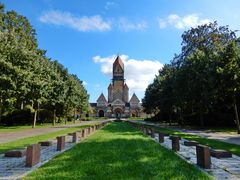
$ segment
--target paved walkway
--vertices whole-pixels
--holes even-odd
[[[0,143],[5,143],[13,141],[24,138],[40,135],[48,133],[53,132],[59,131],[70,127],[79,126],[87,125],[96,123],[97,122],[102,122],[106,120],[101,120],[99,121],[86,121],[79,123],[69,125],[65,125],[58,127],[49,127],[43,128],[29,129],[16,132],[0,132]]]
[[[197,135],[208,138],[209,139],[214,139],[229,143],[234,144],[240,145],[240,134],[239,136],[236,132],[236,134],[232,134],[224,132],[209,132],[205,130],[192,130],[186,129],[174,128],[172,129],[176,129],[176,130],[190,134]]]
[[[205,137],[209,139],[213,139],[229,143],[234,144],[240,145],[240,135],[236,133],[237,134],[232,134],[224,132],[210,132],[206,130],[195,130],[183,129],[175,127],[170,127],[168,125],[167,128],[175,130],[186,133],[196,135],[203,137]],[[163,127],[163,128],[167,126],[163,126],[161,124],[146,122],[136,121],[144,124],[155,125],[153,126]]]
[[[204,169],[197,166],[197,167],[213,176],[215,179],[220,180],[240,180],[240,157],[233,154],[232,158],[223,158],[219,159],[214,157],[211,157],[211,169]],[[196,156],[196,147],[194,146],[185,146],[184,143],[185,139],[181,140],[180,141],[180,151],[176,153],[182,158],[186,161],[191,164],[196,165],[197,161]],[[172,149],[172,141],[168,138],[170,137],[165,136],[164,139],[164,143],[159,143],[163,146],[168,149]],[[157,142],[159,142],[159,139],[158,134],[155,134],[153,139]]]

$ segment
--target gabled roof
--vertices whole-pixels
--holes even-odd
[[[101,94],[97,100],[97,102],[107,102],[107,101],[103,93],[101,93]]]
[[[129,102],[132,103],[139,103],[140,101],[136,95],[135,93],[134,93],[131,98]]]
[[[117,55],[117,57],[113,64],[113,70],[118,66],[116,65],[121,65],[119,66],[123,69],[121,70],[124,70],[124,65],[122,60],[119,55],[118,57]]]
[[[108,89],[112,88],[113,87],[111,83],[110,83],[108,87]]]
[[[126,83],[125,82],[124,87],[125,89],[129,89]]]

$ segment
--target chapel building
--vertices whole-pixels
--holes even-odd
[[[135,93],[132,96],[129,101],[129,88],[125,81],[124,76],[124,66],[123,62],[119,56],[118,55],[113,64],[113,73],[112,75],[113,77],[108,87],[108,93],[107,100],[102,92],[98,99],[96,103],[91,103],[91,106],[94,112],[94,116],[101,117],[117,118],[140,117],[143,113],[143,109],[141,105],[140,101]]]

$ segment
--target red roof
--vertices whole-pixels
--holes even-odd
[[[105,97],[103,93],[101,93],[101,94],[97,100],[97,102],[107,102]]]
[[[117,65],[121,65],[119,66],[123,69],[121,70],[124,70],[124,66],[123,62],[120,57],[121,56],[117,56],[117,57],[114,63],[113,64],[113,69],[115,69]]]

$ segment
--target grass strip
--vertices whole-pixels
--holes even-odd
[[[91,125],[85,125],[81,126],[71,127],[65,129],[54,132],[44,134],[30,137],[25,138],[14,141],[9,142],[5,143],[1,143],[0,146],[0,153],[3,153],[9,150],[16,149],[20,149],[28,146],[28,145],[36,143],[40,141],[44,141],[49,139],[54,138],[58,136],[73,132],[90,126]]]
[[[179,157],[172,151],[166,149],[128,124],[119,122],[115,122],[108,125],[102,129],[96,132],[91,136],[64,153],[57,156],[47,163],[27,176],[26,179],[85,179],[87,180],[102,179],[106,180],[111,179],[167,179],[165,180],[174,179],[213,179],[192,165],[187,163]]]
[[[33,129],[32,126],[33,125],[17,125],[13,126],[0,126],[0,133],[9,132],[16,132],[23,131],[29,129]],[[60,127],[64,126],[69,125],[79,124],[81,122],[79,121],[75,121],[75,123],[71,122],[67,122],[67,124],[63,123],[56,123],[56,125],[54,126],[53,127],[52,123],[37,124],[35,128],[36,129],[43,128],[54,127]]]

